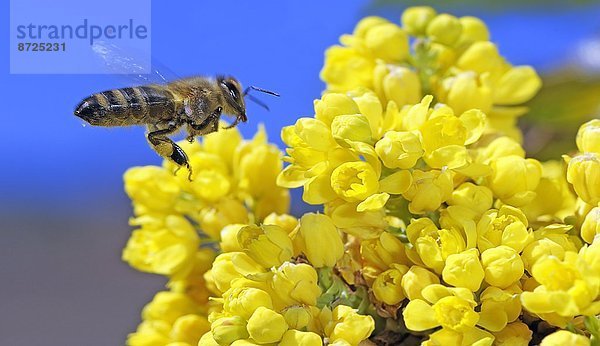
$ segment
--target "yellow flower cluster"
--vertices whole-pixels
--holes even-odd
[[[530,99],[540,87],[539,79],[531,67],[513,67],[500,57],[482,22],[472,17],[457,18],[422,7],[409,9],[402,15],[402,28],[382,18],[368,17],[359,22],[352,35],[341,36],[342,45],[328,49],[321,75],[329,89],[314,105],[315,118],[302,118],[282,131],[289,165],[279,174],[278,183],[288,188],[303,187],[305,202],[322,205],[336,227],[347,234],[348,259],[337,262],[341,276],[353,284],[364,285],[380,315],[394,321],[401,319],[409,331],[428,334],[427,345],[490,344],[513,337],[524,345],[532,340],[531,319],[543,321],[564,329],[578,316],[597,316],[600,312],[599,240],[593,242],[599,230],[600,167],[598,163],[599,123],[596,119],[582,126],[576,140],[582,154],[567,159],[568,167],[556,161],[542,163],[526,156],[514,127],[515,116],[524,113],[524,107],[513,107]]]
[[[330,268],[344,255],[343,242],[334,224],[326,215],[307,213],[299,221],[288,215],[269,215],[262,225],[240,225],[224,229],[222,239],[228,243],[220,247],[230,249],[216,258],[211,269],[205,276],[215,289],[216,297],[212,299],[221,306],[210,315],[211,330],[203,335],[199,342],[200,346],[235,345],[281,345],[286,346],[323,345],[323,339],[334,345],[356,345],[370,336],[374,329],[373,317],[360,315],[352,307],[329,300],[326,291],[328,282],[332,280]]]
[[[417,103],[423,95],[432,94],[437,102],[448,104],[458,115],[475,107],[488,115],[488,129],[520,140],[520,133],[516,126],[516,118],[526,112],[526,108],[519,105],[531,99],[541,86],[541,80],[530,66],[512,66],[500,54],[496,45],[488,40],[490,36],[486,25],[478,18],[466,16],[458,18],[448,14],[439,14],[431,7],[411,7],[402,14],[401,26],[379,17],[367,17],[358,23],[352,35],[343,35],[340,39],[341,45],[329,48],[325,54],[325,63],[320,76],[327,84],[327,90],[331,92],[345,92],[361,88],[373,89],[385,109],[392,102],[398,107]]]
[[[123,259],[137,270],[167,276],[169,291],[158,293],[152,302],[145,307],[142,314],[143,320],[137,331],[129,336],[128,344],[134,346],[168,345],[175,346],[197,345],[201,336],[212,328],[207,317],[212,308],[209,299],[211,292],[203,276],[212,266],[217,253],[215,245],[221,240],[220,234],[225,225],[260,222],[270,213],[286,213],[289,207],[289,191],[277,186],[275,180],[282,166],[281,153],[275,146],[267,142],[265,131],[261,128],[252,140],[244,141],[237,130],[220,131],[206,136],[201,144],[179,143],[188,154],[194,173],[190,182],[187,178],[187,172],[171,173],[176,169],[172,163],[166,161],[163,167],[153,166],[135,167],[124,173],[125,189],[133,203],[135,216],[129,223],[136,228],[123,251]]]
[[[576,139],[579,152],[555,161],[542,162],[526,156],[515,121],[526,110],[521,104],[531,99],[540,87],[540,79],[531,67],[509,65],[490,41],[487,28],[478,18],[438,14],[429,7],[412,7],[403,12],[402,27],[376,16],[360,20],[352,35],[343,35],[341,45],[327,49],[322,76],[328,89],[314,104],[314,117],[305,117],[282,129],[281,136],[287,146],[285,158],[267,139],[262,128],[252,140],[244,141],[235,129],[207,135],[201,144],[184,144],[194,170],[191,182],[172,165],[133,168],[125,174],[125,189],[133,201],[135,216],[130,222],[136,228],[123,253],[124,260],[139,270],[169,277],[169,291],[161,292],[144,308],[142,325],[127,339],[130,345],[150,346],[333,345],[395,344],[410,337],[427,345],[587,345],[600,339],[600,119],[582,124]],[[323,213],[307,213],[297,218],[288,214],[289,188],[303,187],[303,201],[323,207]]]

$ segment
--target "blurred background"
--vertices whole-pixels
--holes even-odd
[[[132,230],[127,223],[132,210],[122,186],[122,175],[130,166],[160,164],[160,158],[147,146],[143,128],[103,128],[83,127],[81,121],[72,115],[73,107],[83,98],[91,93],[123,86],[121,79],[108,75],[8,75],[8,47],[5,47],[0,78],[2,167],[0,176],[0,345],[121,345],[138,324],[141,309],[165,283],[163,278],[135,271],[120,261],[121,251]],[[366,15],[380,15],[396,22],[405,7],[417,4],[432,4],[440,12],[481,17],[489,26],[492,39],[512,64],[532,64],[544,78],[545,87],[530,104],[532,111],[521,121],[530,155],[541,159],[556,158],[556,152],[565,152],[574,148],[573,136],[579,124],[598,112],[600,101],[600,3],[589,1],[508,1],[445,1],[442,7],[438,1],[335,1],[292,2],[272,1],[251,2],[225,1],[176,3],[156,0],[152,4],[152,56],[181,76],[226,73],[236,76],[242,83],[256,85],[282,93],[281,99],[264,98],[272,109],[269,113],[253,104],[248,105],[249,122],[238,127],[247,138],[254,133],[259,123],[265,124],[271,140],[282,147],[278,131],[299,117],[312,115],[312,101],[319,96],[324,84],[318,78],[325,48],[336,43],[341,34],[350,33],[358,20]],[[296,195],[292,206],[296,214],[305,207]],[[8,37],[8,25],[0,26],[1,37]],[[4,1],[4,17],[8,23],[8,1]]]

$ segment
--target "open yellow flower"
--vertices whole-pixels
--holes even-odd
[[[423,291],[423,295],[426,300],[417,299],[411,300],[402,313],[408,330],[421,331],[434,328],[438,326],[458,332],[467,331],[476,325],[479,319],[478,313],[474,311],[475,302],[470,291],[466,290],[469,293],[459,290],[451,290],[439,285],[433,285],[426,287]]]
[[[375,328],[373,317],[358,314],[355,310],[348,306],[342,305],[338,305],[333,310],[331,320],[325,327],[325,331],[331,341],[334,342],[341,340],[345,341],[348,345],[357,345],[362,341],[368,338]]]
[[[534,240],[533,233],[528,228],[528,220],[521,210],[504,204],[499,210],[493,209],[486,212],[481,218],[477,226],[478,240],[478,247],[481,252],[500,245],[505,245],[510,247],[520,253],[528,244]]]
[[[587,262],[575,252],[567,251],[562,261],[552,256],[541,258],[532,266],[532,274],[536,281],[541,284],[532,292],[523,292],[521,296],[522,306],[531,312],[539,315],[554,314],[564,317],[572,317],[578,315],[595,315],[600,313],[600,303],[599,299],[600,287],[600,274],[593,271]]]
[[[170,276],[182,276],[187,274],[192,268],[200,240],[196,230],[184,217],[177,215],[159,216],[145,215],[132,220],[132,225],[141,225],[140,229],[134,231],[125,248],[122,255],[122,259],[138,270],[148,272]]]

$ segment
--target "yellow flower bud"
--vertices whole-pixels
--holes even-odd
[[[447,202],[450,205],[463,206],[474,211],[478,214],[482,214],[486,211],[491,208],[493,201],[493,194],[491,190],[484,186],[479,186],[469,182],[460,185],[453,191],[451,197]]]
[[[303,332],[298,330],[290,329],[283,336],[281,341],[279,345],[282,346],[322,346],[323,344],[322,338],[318,334],[311,332]]]
[[[542,166],[536,159],[524,159],[520,157],[511,155],[499,158],[491,162],[491,166],[493,170],[492,175],[487,178],[487,184],[498,198],[503,202],[517,207],[525,205],[532,201],[535,196],[534,191],[539,183],[542,173]]]
[[[522,291],[516,284],[504,290],[491,286],[487,288],[481,293],[480,298],[481,303],[479,325],[491,331],[499,332],[510,322],[517,320],[521,313],[521,305],[519,295]]]
[[[600,203],[600,154],[589,152],[590,153],[581,154],[573,158],[569,162],[567,172],[567,181],[572,184],[577,195],[588,204],[593,205]]]
[[[325,63],[323,68],[320,73],[321,79],[326,82],[329,90],[334,91],[342,91],[351,90],[360,87],[369,87],[372,85],[373,71],[375,64],[374,60],[370,57],[362,55],[354,48],[337,46],[332,46],[325,51]]]
[[[265,307],[271,309],[273,308],[272,300],[269,294],[261,289],[249,287],[234,287],[236,288],[231,288],[223,294],[224,304],[223,309],[233,315],[240,316],[247,320],[254,312],[258,307]]]
[[[580,127],[577,134],[576,140],[577,146],[580,152],[594,152],[600,154],[600,119],[594,119],[587,122]]]
[[[481,262],[484,268],[485,274],[485,281],[491,285],[501,288],[505,288],[513,284],[521,278],[524,272],[524,264],[517,252],[513,248],[502,245],[497,247],[488,249],[481,254]]]
[[[517,156],[521,158],[525,158],[525,152],[521,145],[513,139],[509,137],[504,136],[495,139],[487,146],[480,150],[479,156],[479,160],[483,163],[487,164],[492,161],[503,157],[510,156]]]
[[[541,218],[546,218],[550,216],[562,219],[572,214],[575,207],[576,197],[572,191],[569,184],[566,180],[566,171],[561,163],[556,161],[547,161],[543,163],[543,173],[539,184],[535,191],[536,196],[531,203],[521,208],[529,220],[535,220]]]
[[[514,322],[509,324],[505,328],[498,332],[494,333],[495,341],[500,346],[528,346],[532,338],[533,333],[525,323],[519,322]]]
[[[485,113],[491,112],[493,102],[492,93],[492,89],[486,78],[481,77],[470,71],[443,79],[441,86],[442,90],[441,95],[441,100],[449,106],[458,114],[474,108],[478,109]]]
[[[373,27],[378,26],[382,24],[389,23],[389,21],[384,18],[376,16],[367,16],[359,21],[355,27],[353,32],[353,36],[361,38],[364,38],[368,31]]]
[[[383,120],[383,106],[381,101],[375,93],[366,89],[360,89],[357,93],[353,98],[359,108],[360,113],[365,116],[368,120],[369,125],[371,129],[372,136],[379,138],[381,133],[379,133]]]
[[[441,324],[437,320],[435,312],[430,304],[421,299],[416,299],[409,302],[403,311],[403,317],[407,329],[414,331],[423,331],[437,327]]]
[[[156,294],[151,302],[145,306],[142,312],[142,318],[145,320],[157,320],[164,321],[172,325],[179,317],[190,314],[196,314],[200,312],[200,307],[191,299],[186,294],[167,291],[161,291]]]
[[[193,314],[189,314],[178,318],[174,323],[171,330],[171,337],[173,340],[192,345],[196,345],[203,334],[210,331],[210,324],[206,317]]]
[[[294,242],[298,252],[303,252],[311,264],[316,268],[325,267],[333,267],[338,260],[344,255],[344,246],[339,233],[336,227],[329,216],[322,214],[308,213],[303,215],[300,221],[300,226],[294,238]]]
[[[246,320],[239,316],[232,316],[230,317],[226,317],[220,318],[215,321],[211,324],[211,330],[214,341],[221,345],[229,345],[236,340],[250,337],[246,328]]]
[[[422,343],[423,346],[446,345],[466,345],[489,346],[494,345],[494,336],[490,333],[477,327],[466,327],[461,332],[455,331],[445,328],[443,328],[429,335],[429,339]]]
[[[313,205],[326,203],[336,199],[337,195],[332,188],[331,183],[331,178],[330,171],[326,171],[324,172],[312,177],[305,183],[302,198],[305,202]],[[334,166],[330,163],[330,169]],[[323,167],[326,165],[322,165]]]
[[[170,276],[178,276],[185,275],[191,270],[200,240],[196,230],[184,217],[176,215],[169,215],[165,217],[156,217],[148,215],[132,220],[132,225],[142,225],[142,228],[134,231],[122,253],[122,259],[138,270],[148,272]]]
[[[436,12],[433,8],[426,6],[416,6],[414,7],[410,7],[405,10],[401,16],[401,20],[403,28],[412,35],[416,36],[420,36],[424,34],[430,21],[436,16]]]
[[[288,330],[288,326],[283,316],[272,310],[264,307],[259,307],[248,320],[247,328],[251,338],[260,344],[273,343],[280,341],[284,333]]]
[[[440,283],[439,277],[430,271],[420,266],[411,266],[408,272],[403,275],[401,283],[403,291],[405,292],[406,296],[409,300],[424,299],[421,293],[424,288],[430,285]]]
[[[276,183],[276,178],[282,168],[282,156],[281,152],[275,145],[269,144],[249,144],[238,149],[236,156],[236,162],[235,171],[238,182],[238,188],[243,192],[255,198],[260,198],[271,195],[277,190]]]
[[[280,265],[291,258],[293,254],[293,246],[290,238],[287,233],[281,227],[274,225],[266,225],[256,226],[246,226],[240,229],[237,235],[237,239],[243,250],[248,255],[259,264],[266,268]]]
[[[484,22],[478,18],[470,16],[460,17],[459,21],[462,27],[461,34],[459,40],[459,46],[465,46],[477,41],[489,41],[489,32]]]
[[[435,42],[431,42],[429,48],[429,53],[433,60],[431,63],[432,66],[442,71],[447,69],[454,65],[457,57],[455,50],[443,44]]]
[[[404,107],[400,113],[398,117],[402,118],[402,126],[404,130],[412,131],[417,130],[425,123],[429,116],[430,110],[429,106],[433,100],[433,96],[427,95],[420,101],[422,102],[416,104],[409,107]]]
[[[594,273],[600,273],[600,261],[597,260],[600,258],[600,241],[597,240],[590,245],[582,247],[579,253],[579,258],[586,262],[586,263]]]
[[[593,242],[596,235],[600,234],[600,207],[595,207],[587,214],[581,227],[581,236],[586,242],[590,244]]]
[[[532,267],[538,260],[547,256],[553,256],[562,259],[564,258],[565,250],[560,244],[556,242],[551,239],[546,238],[542,238],[533,242],[526,246],[522,253],[522,259],[527,270],[530,271]]]
[[[152,166],[146,166],[144,167],[135,167],[130,169],[124,174],[125,190],[134,203],[137,215],[150,211],[165,212],[173,211],[180,193],[180,188],[174,175],[170,172],[160,167]]]
[[[541,341],[540,346],[562,346],[566,345],[573,346],[587,346],[591,345],[591,341],[584,335],[576,334],[566,330],[559,330],[547,336]]]
[[[301,330],[305,328],[310,324],[313,317],[309,308],[302,306],[292,306],[287,308],[283,311],[283,315],[288,325],[292,329],[296,329]]]
[[[203,305],[207,303],[209,294],[208,284],[204,277],[205,273],[210,269],[216,256],[215,251],[209,248],[204,248],[197,250],[194,259],[193,267],[186,276],[171,278],[167,284],[170,290],[174,292],[185,293],[197,303]]]
[[[406,192],[412,183],[412,176],[409,170],[402,170],[391,174],[379,181],[380,191],[391,194],[402,194]]]
[[[464,167],[471,162],[465,145],[475,142],[481,135],[485,127],[485,115],[481,112],[477,110],[470,110],[457,117],[450,113],[440,114],[445,110],[439,109],[432,113],[431,117],[421,126],[420,130],[422,137],[423,148],[425,152],[424,160],[431,168],[441,168],[446,167],[453,169]]]
[[[355,310],[348,306],[342,305],[337,305],[332,312],[332,321],[326,326],[325,331],[331,341],[334,342],[337,340],[343,340],[352,345],[357,345],[362,341],[368,338],[374,330],[374,319],[370,316],[359,315]]]
[[[383,23],[372,27],[366,32],[365,39],[365,45],[375,57],[390,62],[399,62],[406,58],[409,52],[409,45],[408,36],[405,31],[395,24],[391,23]]]
[[[430,36],[433,41],[446,45],[451,46],[457,41],[461,34],[462,30],[462,26],[458,18],[448,14],[440,14],[431,20],[427,26],[426,32],[428,36]]]
[[[408,169],[413,167],[423,154],[423,149],[418,136],[411,132],[404,132],[388,131],[381,140],[378,141],[375,146],[375,150],[385,166],[389,168],[395,168]]]
[[[528,244],[534,240],[533,235],[528,229],[528,222],[526,217],[521,210],[504,204],[499,210],[492,209],[485,213],[481,218],[477,226],[478,240],[478,247],[481,252],[500,245],[505,245],[510,247],[520,253]]]
[[[331,124],[331,130],[333,137],[345,140],[358,141],[368,143],[372,142],[372,134],[369,122],[365,116],[361,114],[354,114],[350,115],[340,115],[334,118]]]
[[[210,208],[208,207],[202,209],[198,217],[198,221],[203,232],[215,239],[219,238],[221,230],[226,226],[232,224],[249,224],[248,211],[241,200],[229,197],[227,197],[214,204]]]
[[[326,206],[325,213],[330,216],[337,228],[346,233],[354,235],[363,239],[378,238],[388,225],[385,219],[385,213],[383,209],[357,211],[358,203],[343,203],[339,204]]]
[[[266,216],[263,222],[266,225],[276,225],[280,227],[285,230],[289,234],[294,230],[298,224],[298,220],[294,216],[287,214],[282,214],[272,213]]]
[[[541,79],[532,67],[528,66],[516,66],[505,72],[496,84],[494,90],[494,103],[502,105],[517,105],[525,102],[529,100],[538,92],[542,85]]]
[[[441,229],[440,231],[430,218],[421,218],[419,219],[413,219],[406,229],[406,233],[409,240],[420,259],[426,266],[432,269],[437,273],[441,273],[444,267],[445,261],[449,255],[459,253],[465,250],[465,239],[459,230],[453,229]]]
[[[242,252],[228,252],[219,255],[214,261],[211,273],[212,278],[217,288],[221,292],[225,292],[231,287],[231,283],[236,279],[242,278],[248,275],[256,274],[264,272],[264,268],[258,264],[246,254]]]
[[[360,253],[365,267],[373,268],[374,272],[377,274],[389,268],[393,263],[404,264],[408,264],[409,262],[405,252],[405,245],[395,236],[388,232],[384,232],[376,239],[363,240],[360,244]]]
[[[451,205],[440,212],[439,225],[445,229],[453,229],[459,231],[463,236],[465,243],[466,249],[475,248],[477,240],[477,233],[475,220],[479,217],[476,212],[463,206]]]
[[[499,53],[495,44],[488,41],[480,41],[472,44],[461,56],[458,60],[456,65],[461,69],[467,71],[473,71],[480,75],[486,73],[494,73],[503,66],[503,60]]]
[[[369,163],[362,161],[343,163],[334,170],[331,175],[331,186],[338,196],[349,202],[363,200],[377,192],[379,187],[378,180],[378,175]]]
[[[348,95],[340,93],[329,93],[322,96],[321,100],[315,100],[314,102],[315,118],[328,125],[330,125],[335,117],[340,115],[359,114],[360,112],[358,107],[354,100]]]
[[[396,106],[401,107],[405,105],[414,104],[419,102],[421,98],[421,84],[418,76],[416,72],[406,67],[386,64],[380,60],[374,70],[374,86],[375,90],[384,105],[391,101],[395,102]]]
[[[184,186],[188,186],[192,193],[198,198],[204,201],[213,202],[217,201],[228,194],[231,188],[230,167],[234,162],[226,162],[216,154],[210,153],[203,151],[199,151],[190,156],[190,164],[193,168],[193,172],[192,179],[194,180],[189,183],[184,175],[177,175]]]
[[[403,195],[406,199],[410,201],[409,207],[409,211],[414,214],[422,214],[428,211],[434,211],[444,202],[450,198],[453,190],[453,183],[452,179],[453,173],[449,170],[433,170],[427,171],[413,170],[413,182],[409,189]]]
[[[404,275],[408,272],[409,268],[406,265],[392,264],[392,268],[378,275],[372,286],[373,293],[378,300],[389,305],[396,305],[406,298],[402,290],[401,283]]]
[[[234,153],[242,142],[243,138],[237,128],[233,128],[228,131],[218,131],[203,136],[202,145],[202,149],[207,152],[215,155],[221,159],[230,166],[233,162]]]
[[[142,321],[135,332],[128,335],[126,345],[131,346],[164,345],[168,344],[171,340],[169,336],[171,329],[171,325],[164,321],[149,320],[147,321]],[[218,344],[214,344],[218,346]]]
[[[221,242],[219,243],[221,249],[225,252],[235,252],[244,251],[238,241],[237,237],[239,230],[246,226],[243,224],[232,224],[226,226],[221,230],[220,235]]]
[[[314,268],[306,264],[294,264],[286,262],[277,269],[273,271],[273,288],[279,298],[284,302],[285,306],[294,305],[299,303],[309,305],[316,305],[316,300],[321,294],[321,290],[317,283],[317,274]]]
[[[297,135],[310,147],[316,150],[326,152],[336,145],[336,144],[327,125],[319,120],[312,118],[301,118],[296,121],[294,128]]]
[[[212,334],[212,332],[207,332],[201,337],[198,343],[198,346],[220,346],[215,340]]]
[[[484,277],[484,273],[483,268],[479,259],[479,251],[476,249],[469,249],[461,253],[449,255],[446,260],[445,266],[442,272],[443,280],[449,284],[454,286],[467,288],[473,292],[477,291],[480,287]]]

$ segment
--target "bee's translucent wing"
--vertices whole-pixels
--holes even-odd
[[[127,50],[113,43],[104,41],[96,41],[91,47],[94,53],[102,67],[107,73],[119,75],[133,83],[141,85],[148,84],[161,84],[178,78],[177,75],[163,65],[153,59],[149,68],[144,59],[140,58],[140,55],[133,51]]]

